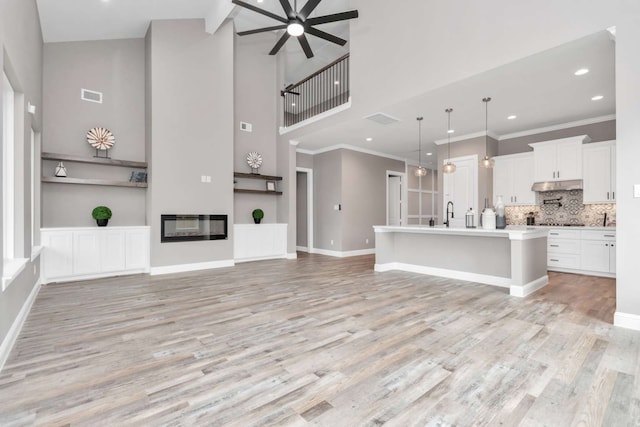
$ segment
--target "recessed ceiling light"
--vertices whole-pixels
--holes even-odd
[[[589,71],[590,70],[586,68],[582,68],[575,71],[574,75],[579,76],[587,74]]]
[[[369,137],[368,138],[367,136],[366,141],[369,142],[373,141],[373,138]]]
[[[427,151],[426,156],[431,156],[434,154],[432,152],[428,152]]]
[[[603,99],[603,96],[601,95],[596,95],[591,98],[592,101],[597,101]]]
[[[455,131],[456,130],[450,129],[446,132],[449,134],[453,134]]]
[[[515,115],[511,115],[506,118],[509,120],[513,120],[517,118],[517,116]]]
[[[257,3],[263,3],[264,0],[257,0]]]
[[[296,106],[296,104],[294,103],[290,104],[293,106]]]
[[[334,80],[334,85],[339,85],[340,83],[340,81],[336,80],[335,82]]]

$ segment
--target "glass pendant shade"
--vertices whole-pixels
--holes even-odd
[[[488,153],[488,104],[491,100],[491,97],[486,97],[482,100],[485,104],[485,152]],[[494,161],[487,156],[489,155],[485,155],[483,159],[480,162],[480,166],[484,168],[494,168]]]
[[[449,161],[444,165],[443,170],[443,172],[446,173],[454,173],[456,169],[456,165]]]
[[[415,176],[418,177],[423,177],[427,175],[427,171],[425,167],[419,166],[415,171]]]
[[[448,137],[448,159],[451,159],[450,144],[451,144],[450,140],[450,136],[452,132],[451,125],[451,113],[453,110],[452,108],[448,108],[444,111],[448,114],[448,125],[447,129]],[[447,173],[447,174],[455,172],[457,166],[447,159],[447,163],[443,166],[443,173]]]

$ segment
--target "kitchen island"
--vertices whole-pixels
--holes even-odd
[[[456,279],[508,288],[512,296],[525,297],[548,284],[547,265],[547,230],[538,228],[522,226],[510,226],[502,230],[432,227],[415,225],[417,226],[374,226],[376,239],[375,250],[375,271],[382,272],[393,270],[400,270]]]

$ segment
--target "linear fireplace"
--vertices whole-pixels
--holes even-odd
[[[220,240],[228,238],[228,232],[227,215],[195,215],[182,214],[178,215],[161,215],[161,242],[199,241],[202,240]]]

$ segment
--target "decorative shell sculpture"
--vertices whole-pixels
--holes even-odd
[[[257,170],[262,164],[263,160],[261,155],[257,152],[249,152],[247,156],[247,162],[250,167]]]
[[[107,150],[112,148],[115,143],[115,139],[113,133],[107,129],[101,127],[97,127],[90,130],[87,134],[87,140],[90,145],[97,150]]]

